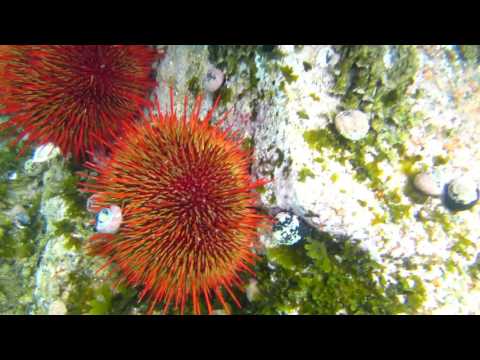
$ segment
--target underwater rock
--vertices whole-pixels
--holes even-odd
[[[222,71],[220,69],[211,67],[208,71],[205,78],[205,87],[206,91],[210,92],[214,92],[218,90],[222,85],[224,81],[224,75]]]
[[[429,172],[420,173],[415,176],[413,183],[416,189],[425,194],[430,196],[439,197],[443,192],[444,187],[439,174],[434,171]]]
[[[218,310],[213,310],[212,313],[212,315],[227,315],[226,311],[222,309],[216,309]]]
[[[30,224],[30,218],[26,212],[21,212],[17,214],[16,213],[15,219],[16,220],[14,220],[18,227],[22,228]]]
[[[40,174],[43,170],[42,164],[37,162],[34,162],[33,159],[30,159],[25,162],[24,167],[25,174],[30,177],[34,177]]]
[[[462,245],[471,250],[478,249],[480,229],[477,210],[452,214],[438,204],[440,200],[430,199],[425,203],[414,203],[403,190],[407,180],[401,160],[395,155],[390,163],[383,161],[367,169],[385,188],[386,192],[377,192],[372,185],[373,181],[359,179],[356,166],[351,164],[352,153],[343,154],[332,141],[341,136],[327,127],[331,115],[344,108],[361,108],[373,115],[379,102],[372,103],[374,109],[367,111],[370,99],[362,100],[361,106],[339,107],[345,96],[334,89],[333,74],[342,70],[334,68],[340,55],[337,47],[323,46],[305,46],[296,52],[285,46],[279,47],[283,55],[280,60],[268,61],[256,53],[253,72],[228,71],[228,87],[219,88],[225,102],[220,109],[239,103],[238,94],[242,94],[241,105],[247,107],[256,104],[251,133],[258,164],[252,167],[254,175],[271,174],[272,182],[265,187],[262,197],[264,207],[277,206],[288,209],[319,230],[344,237],[347,244],[352,237],[383,266],[387,275],[399,273],[418,276],[426,290],[426,299],[419,310],[422,314],[432,312],[441,304],[452,304],[448,313],[480,313],[479,292],[470,289],[478,289],[478,282],[468,271],[472,261],[450,249],[462,242],[454,235],[459,232],[472,241],[474,245]],[[421,154],[422,160],[412,167],[414,171],[423,171],[432,165],[433,158],[439,154],[449,158],[448,168],[454,170],[445,177],[445,184],[480,159],[478,109],[480,94],[478,83],[464,67],[457,71],[453,62],[449,62],[443,47],[416,47],[419,54],[420,66],[411,89],[404,95],[415,103],[410,115],[417,111],[424,114],[399,144],[406,149],[406,155]],[[156,76],[165,81],[175,78],[175,91],[181,99],[187,92],[189,80],[195,79],[200,89],[209,65],[208,52],[203,46],[170,46],[166,61],[162,62]],[[67,281],[54,280],[54,271],[44,271],[42,281],[45,297],[43,310],[47,312],[50,304],[59,297]],[[363,169],[378,155],[378,143],[368,144]],[[309,169],[315,176],[302,183],[296,176],[303,169]],[[389,47],[388,68],[395,67],[398,59],[397,52]],[[66,256],[50,257],[50,246],[45,253],[49,264],[60,264]],[[61,204],[44,200],[42,207],[51,206],[52,216],[64,210],[55,209]],[[430,267],[442,275],[438,280],[432,281],[425,269]],[[274,68],[287,68],[291,70],[288,78]],[[399,109],[393,103],[389,108],[380,107],[379,112]],[[161,99],[168,98],[168,88],[159,91]],[[379,122],[379,132],[387,131],[385,125],[396,125]],[[307,142],[306,131],[310,135],[312,146]],[[414,303],[415,294],[405,300]],[[377,129],[372,115],[372,131]],[[421,213],[420,221],[411,214]],[[392,222],[392,216],[396,211],[399,216]],[[414,97],[416,89],[424,95]],[[398,73],[403,74],[402,67],[397,67]],[[211,101],[211,94],[207,94],[207,101]],[[239,70],[247,67],[240,63]],[[51,288],[52,281],[59,285]],[[363,142],[352,144],[363,146]],[[387,199],[377,197],[387,195]]]
[[[11,210],[6,213],[9,217],[13,219],[14,224],[19,228],[23,228],[28,225],[29,225],[31,220],[28,214],[25,209],[21,206],[19,205],[15,205]]]
[[[480,191],[476,183],[471,179],[466,177],[462,177],[453,180],[446,186],[445,201],[446,206],[451,210],[460,211],[469,209],[473,207],[478,201],[480,197]]]
[[[40,163],[45,162],[56,157],[56,156],[60,154],[60,149],[53,144],[51,143],[47,143],[49,144],[42,145],[37,148],[34,153],[32,160],[33,163]]]
[[[48,315],[64,315],[67,313],[67,309],[65,304],[64,302],[60,300],[55,300],[50,306],[48,310]]]
[[[49,232],[55,229],[55,223],[62,220],[66,218],[66,214],[67,212],[68,206],[65,200],[60,196],[55,196],[53,197],[41,202],[40,214],[46,219],[47,226],[46,227],[46,231]]]
[[[351,111],[344,111],[338,114],[335,119],[335,125],[338,132],[344,137],[350,140],[356,141],[364,138],[367,134],[370,128],[368,116],[361,111],[357,110]]]
[[[196,96],[202,91],[205,85],[204,80],[208,71],[211,66],[209,60],[208,46],[200,45],[185,46],[179,45],[169,45],[164,48],[165,54],[163,60],[159,62],[156,70],[158,87],[155,91],[162,106],[169,106],[169,87],[164,84],[172,84],[174,89],[175,97],[183,99],[186,96]],[[208,110],[211,105],[211,100],[207,91],[205,101],[201,108],[201,113]]]
[[[455,49],[440,46],[414,47],[412,56],[405,56],[407,47],[387,46],[386,51],[389,55],[388,76],[382,64],[360,55],[367,48],[347,47],[354,52],[358,50],[358,60],[351,57],[345,47],[305,46],[296,52],[292,47],[278,46],[283,55],[275,64],[289,76],[281,76],[261,56],[256,56],[256,91],[269,95],[260,121],[254,122],[254,149],[257,162],[252,169],[257,176],[265,176],[265,164],[270,165],[272,183],[266,185],[262,197],[263,204],[288,209],[316,229],[348,242],[352,239],[385,269],[384,274],[394,274],[400,271],[406,276],[414,274],[425,283],[426,291],[424,313],[445,301],[443,289],[454,286],[444,281],[434,287],[426,277],[421,267],[406,270],[396,259],[407,259],[414,264],[424,264],[426,260],[419,255],[415,248],[428,248],[429,257],[445,260],[432,266],[448,273],[451,261],[465,272],[460,282],[472,285],[473,281],[468,274],[469,259],[450,250],[460,241],[452,234],[459,232],[474,243],[469,249],[478,248],[480,229],[477,211],[452,214],[445,209],[437,198],[425,199],[410,191],[408,182],[411,175],[433,167],[441,171],[446,183],[480,160],[478,108],[480,96],[480,80],[474,78],[474,72],[451,62],[445,53],[454,54]],[[371,128],[365,140],[346,144],[330,120],[340,109],[362,109],[371,119]],[[355,66],[371,65],[370,70],[360,70],[367,76],[379,70],[379,78],[388,80],[386,85],[372,83],[374,92],[361,82],[369,83],[369,79],[362,74],[360,81],[351,86],[352,75],[360,69]],[[456,312],[480,311],[480,306],[470,307],[464,299],[474,297],[467,293],[458,291],[454,294],[460,301]],[[342,56],[328,63],[325,58],[326,52]],[[228,84],[234,84],[239,75],[229,74]],[[272,84],[280,84],[279,89],[272,91]],[[414,82],[404,89],[403,84],[410,83],[410,77]],[[416,213],[425,214],[419,219],[415,218]],[[447,161],[448,173],[442,172]],[[281,154],[277,162],[274,157],[276,153]],[[310,175],[302,179],[301,173]],[[267,246],[269,239],[262,239]],[[458,94],[454,100],[450,94]]]
[[[255,300],[259,293],[258,285],[258,281],[254,279],[251,279],[248,284],[246,288],[246,293],[247,299],[251,302]]]
[[[97,215],[96,222],[96,231],[102,233],[115,234],[118,230],[122,222],[122,215],[121,208],[116,205],[111,205],[110,208],[105,208],[100,211]]]

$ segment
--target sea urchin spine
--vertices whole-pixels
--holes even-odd
[[[150,314],[157,303],[163,303],[164,312],[172,305],[182,313],[189,301],[195,314],[202,313],[201,304],[205,305],[210,314],[213,310],[214,297],[229,311],[226,294],[240,307],[233,288],[243,288],[242,272],[253,273],[252,268],[256,257],[250,246],[257,241],[262,227],[269,226],[272,220],[266,215],[259,213],[255,207],[259,195],[254,189],[266,183],[264,180],[252,181],[249,172],[251,153],[242,149],[241,142],[228,131],[221,128],[226,115],[215,125],[210,124],[218,100],[203,119],[199,116],[202,99],[198,97],[191,114],[187,117],[187,98],[183,115],[179,117],[175,114],[172,90],[170,112],[162,113],[159,103],[141,123],[128,125],[121,139],[109,147],[111,159],[101,166],[88,162],[87,166],[98,174],[82,184],[84,191],[96,194],[96,203],[104,208],[115,204],[122,208],[123,222],[117,234],[95,234],[90,240],[89,252],[107,259],[105,267],[112,265],[109,273],[120,275],[119,282],[125,281],[132,287],[144,287],[138,298],[149,296],[149,310]]]

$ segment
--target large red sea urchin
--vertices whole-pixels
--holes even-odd
[[[159,107],[140,123],[129,125],[120,140],[110,146],[111,158],[102,166],[89,162],[85,165],[97,174],[83,184],[83,190],[95,194],[96,203],[102,207],[116,205],[122,208],[123,221],[117,234],[96,233],[88,242],[91,253],[107,259],[105,267],[110,266],[110,273],[119,275],[119,282],[125,282],[134,287],[143,287],[139,295],[140,300],[149,294],[149,310],[150,314],[157,303],[163,303],[164,313],[172,305],[182,313],[187,305],[196,314],[202,313],[202,305],[212,314],[214,299],[218,300],[228,313],[229,308],[225,295],[229,295],[236,305],[241,306],[232,289],[243,287],[241,273],[250,272],[256,256],[250,248],[258,239],[260,230],[271,223],[269,216],[257,212],[255,205],[259,195],[252,189],[265,184],[264,180],[252,181],[249,172],[251,153],[242,149],[241,142],[220,126],[226,116],[214,125],[210,124],[216,104],[202,120],[199,114],[202,100],[198,97],[191,114],[187,117],[187,98],[183,115],[178,117],[174,110],[172,93],[170,112],[163,113]]]
[[[155,86],[152,66],[159,54],[151,47],[140,45],[0,45],[0,72],[2,89],[0,89],[0,113],[11,116],[10,120],[0,125],[0,130],[19,131],[15,143],[26,138],[25,145],[30,143],[45,144],[51,142],[58,146],[64,155],[72,154],[75,159],[85,159],[88,152],[102,151],[105,143],[110,143],[122,132],[125,125],[135,120],[139,112],[139,108],[147,103],[149,93]]]

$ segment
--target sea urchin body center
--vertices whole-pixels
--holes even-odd
[[[191,175],[187,175],[182,181],[179,181],[178,190],[179,196],[182,201],[183,205],[189,214],[197,213],[199,211],[201,212],[207,209],[210,197],[211,191],[211,187],[203,180]]]

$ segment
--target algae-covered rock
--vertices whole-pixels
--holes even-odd
[[[480,184],[480,172],[470,171],[477,168],[480,160],[478,141],[480,134],[480,79],[477,47],[435,46],[277,46],[270,45],[205,46],[158,45],[165,55],[158,66],[156,91],[163,109],[169,107],[169,86],[173,87],[177,110],[182,111],[184,97],[204,95],[203,114],[220,95],[217,115],[231,111],[223,126],[231,129],[253,155],[252,176],[271,181],[258,190],[262,200],[256,205],[278,221],[261,238],[266,246],[256,266],[257,279],[246,285],[247,294],[239,296],[243,307],[238,313],[299,314],[480,313],[478,267],[480,240],[480,208],[472,202],[465,211],[450,211],[448,204],[439,194],[441,186],[466,176],[474,184]],[[86,211],[87,195],[78,192],[79,167],[41,148],[36,153],[44,162],[34,162],[35,148],[16,160],[16,152],[2,144],[0,151],[0,313],[73,314],[144,313],[145,307],[135,301],[136,290],[121,287],[114,291],[104,273],[95,274],[102,262],[85,254],[85,241],[94,231],[93,216]],[[363,124],[356,130],[351,123],[339,127],[334,120],[351,113],[365,115]],[[442,173],[441,181],[431,182],[420,174]],[[215,81],[208,73],[216,69]]]
[[[255,155],[254,175],[273,180],[262,189],[262,202],[265,207],[290,211],[318,230],[332,235],[336,238],[353,239],[382,267],[388,284],[398,284],[397,274],[404,278],[417,277],[425,290],[425,302],[417,301],[418,311],[428,313],[445,302],[447,293],[453,292],[458,299],[456,311],[462,313],[479,312],[478,306],[471,308],[470,294],[451,289],[453,284],[448,279],[453,273],[464,287],[475,286],[475,281],[466,272],[478,250],[480,232],[478,207],[455,215],[446,209],[441,198],[428,198],[413,187],[416,174],[433,168],[445,175],[441,180],[446,183],[463,174],[480,161],[478,142],[480,81],[477,62],[464,63],[453,46],[417,46],[278,46],[281,55],[273,59],[267,57],[259,47],[253,56],[238,56],[236,70],[227,77],[226,88],[236,89],[236,85],[254,77],[254,91],[247,92],[235,91],[228,104],[240,103],[254,114],[248,133],[252,137]],[[340,136],[334,126],[334,118],[344,111],[361,111],[369,114],[371,127],[366,137],[353,142]],[[234,50],[215,50],[221,56],[218,65],[226,64],[226,69],[233,68]],[[244,75],[238,70],[243,64],[247,70]],[[255,66],[251,66],[250,58],[254,59]]]

